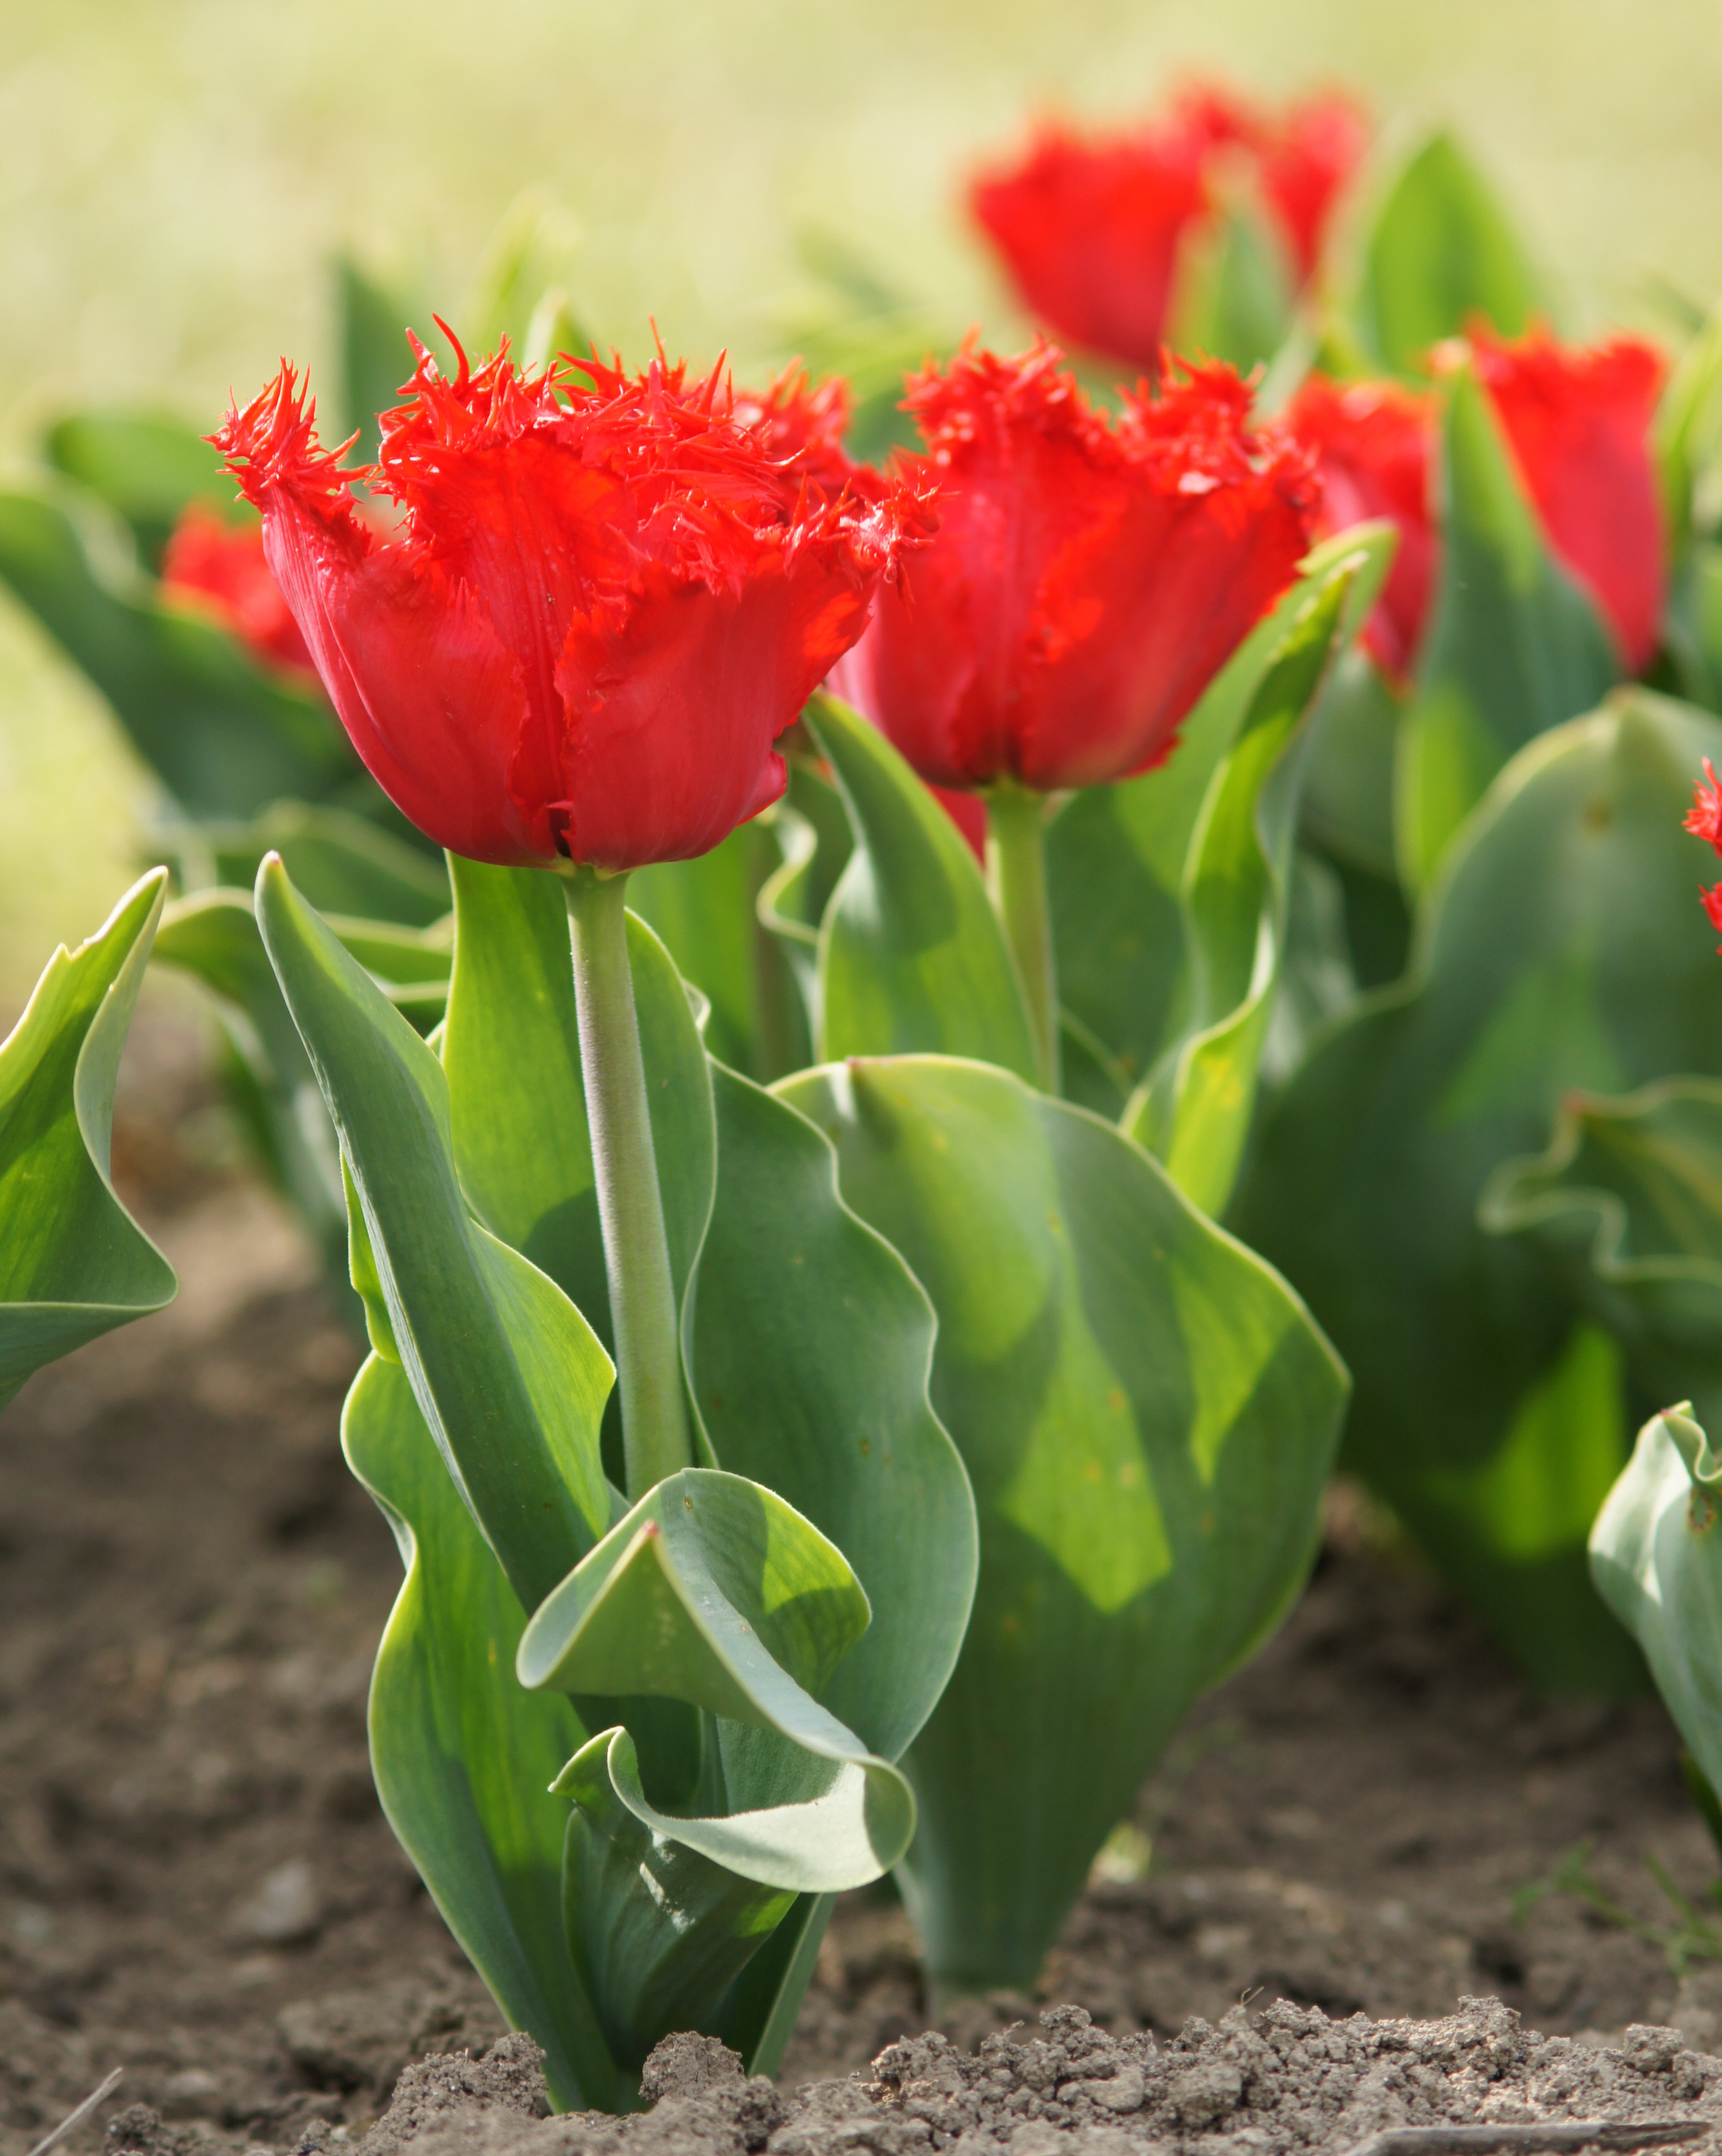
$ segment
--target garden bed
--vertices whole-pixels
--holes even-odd
[[[362,1711],[370,1658],[399,1575],[391,1536],[341,1463],[335,1430],[356,1351],[327,1312],[308,1255],[272,1199],[243,1178],[192,1167],[173,1132],[196,1088],[179,1035],[146,1032],[139,1056],[158,1076],[115,1137],[124,1192],[178,1269],[182,1295],[167,1315],[111,1337],[33,1379],[0,1428],[0,2153],[18,2156],[115,2064],[126,2073],[103,2117],[143,2103],[192,2139],[283,2147],[376,2118],[402,2067],[424,2051],[484,2050],[501,2025],[393,1843],[369,1789]],[[1678,1779],[1670,1727],[1653,1702],[1614,1707],[1536,1702],[1444,1593],[1371,1535],[1356,1502],[1339,1502],[1316,1581],[1279,1640],[1199,1711],[1143,1802],[1153,1867],[1141,1835],[1116,1837],[1046,1974],[1041,1999],[1078,2004],[1110,2035],[1172,2037],[1192,2014],[1217,2025],[1244,1994],[1256,2031],[1304,2029],[1274,2001],[1339,2017],[1450,2015],[1460,1994],[1493,1993],[1551,2035],[1677,2021],[1689,2045],[1722,2047],[1722,1969],[1696,1965],[1678,1982],[1658,1945],[1551,1894],[1515,1925],[1514,1897],[1588,1840],[1594,1877],[1648,1924],[1674,1921],[1643,1860],[1653,1855],[1688,1892],[1701,1893],[1714,1865]],[[782,2082],[847,2073],[927,2021],[901,1907],[877,1888],[839,1906]],[[944,2025],[964,2049],[1042,2003],[1002,1999],[961,2009]]]

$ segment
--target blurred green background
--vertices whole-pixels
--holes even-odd
[[[3,0],[0,23],[0,456],[9,474],[28,466],[44,423],[80,404],[136,404],[215,424],[231,388],[249,396],[287,353],[328,377],[333,326],[331,254],[343,246],[381,271],[409,272],[458,310],[488,237],[524,186],[537,182],[570,211],[570,289],[579,311],[637,357],[654,316],[669,351],[705,360],[725,346],[750,377],[780,362],[807,308],[807,236],[833,234],[946,322],[1022,333],[961,218],[959,182],[980,153],[1012,141],[1037,108],[1115,117],[1145,110],[1183,74],[1214,72],[1270,97],[1333,80],[1355,87],[1383,122],[1382,156],[1422,124],[1453,121],[1502,186],[1534,250],[1552,268],[1571,330],[1617,321],[1656,327],[1663,281],[1704,300],[1722,287],[1722,4],[1689,0],[1453,0],[1438,9],[1382,0],[492,0],[483,8],[446,0],[300,0],[291,10],[250,0]],[[134,871],[148,788],[98,700],[13,605],[0,598],[0,1012],[17,1007],[55,941],[85,934]]]

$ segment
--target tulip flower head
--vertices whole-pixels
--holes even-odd
[[[1541,328],[1516,341],[1500,340],[1479,326],[1468,336],[1469,351],[1554,552],[1595,602],[1613,632],[1628,671],[1640,672],[1656,651],[1668,575],[1667,550],[1648,435],[1666,367],[1661,354],[1643,340],[1622,336],[1588,348],[1562,346]]]
[[[787,772],[772,744],[863,627],[875,592],[930,521],[926,482],[910,470],[889,483],[857,474],[841,453],[842,397],[788,377],[761,398],[736,398],[720,368],[696,384],[660,358],[637,377],[592,357],[528,376],[499,353],[448,378],[415,339],[418,363],[402,406],[384,415],[377,465],[361,474],[317,445],[314,408],[290,367],[214,437],[245,495],[262,511],[264,548],[319,672],[360,756],[397,807],[432,838],[469,858],[509,865],[582,864],[612,871],[702,854],[782,793]],[[403,512],[387,536],[359,515],[351,488],[358,478]]]
[[[1684,820],[1684,828],[1722,854],[1722,788],[1709,758],[1704,759],[1705,782],[1695,783],[1694,806]],[[1701,901],[1714,927],[1722,934],[1722,882],[1714,886],[1700,889]]]
[[[1259,110],[1227,90],[1203,86],[1185,91],[1165,117],[1125,131],[1084,135],[1056,121],[1042,123],[1024,157],[979,174],[970,191],[971,210],[1003,259],[1029,310],[1063,340],[1145,371],[1159,365],[1185,241],[1204,226],[1214,208],[1216,181],[1228,160],[1254,183],[1300,285],[1314,274],[1335,202],[1367,147],[1368,126],[1356,106],[1338,95],[1320,95],[1274,113]]]
[[[940,490],[940,529],[915,558],[910,587],[882,590],[872,624],[834,680],[932,785],[977,789],[1006,778],[1040,792],[1108,782],[1146,770],[1170,754],[1183,718],[1238,642],[1288,584],[1309,543],[1317,493],[1308,454],[1285,439],[1250,429],[1250,390],[1229,367],[1212,364],[1129,397],[1115,424],[1088,407],[1056,350],[1043,344],[1010,359],[966,346],[944,371],[933,367],[911,382],[905,405],[919,422]]]
[[[193,501],[182,512],[168,542],[162,562],[161,582],[166,596],[215,618],[264,664],[303,672],[312,670],[312,656],[265,558],[262,531],[257,525],[235,525],[226,521],[208,503]]]
[[[1302,385],[1284,416],[1290,433],[1315,454],[1322,494],[1318,530],[1325,537],[1365,520],[1387,518],[1397,527],[1397,546],[1386,583],[1363,629],[1363,642],[1390,680],[1403,686],[1413,672],[1435,579],[1438,542],[1430,501],[1430,483],[1437,432],[1433,396],[1382,382],[1338,383],[1313,374]]]

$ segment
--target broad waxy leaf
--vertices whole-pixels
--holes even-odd
[[[560,1897],[567,1805],[550,1788],[587,1739],[572,1704],[557,1693],[525,1694],[512,1677],[524,1612],[448,1476],[399,1365],[374,1354],[359,1373],[343,1413],[343,1444],[350,1466],[392,1522],[407,1573],[380,1647],[368,1704],[372,1761],[382,1809],[440,1911],[514,2026],[529,2029],[546,2051],[546,2077],[557,2108],[617,2107],[629,2091],[617,2073],[570,1953]]]
[[[1680,1076],[1613,1100],[1574,1093],[1561,1103],[1552,1143],[1541,1157],[1504,1162],[1484,1191],[1479,1220],[1490,1233],[1526,1235],[1550,1255],[1590,1314],[1622,1342],[1642,1392],[1652,1398],[1685,1397],[1707,1426],[1722,1418],[1722,1081]]]
[[[284,796],[316,799],[350,780],[356,761],[335,719],[316,696],[259,666],[226,632],[194,613],[161,604],[149,593],[116,591],[97,573],[77,526],[59,502],[44,495],[0,493],[0,576],[107,699],[136,747],[179,802],[195,814],[244,817]]]
[[[759,921],[776,937],[801,991],[810,1037],[817,1036],[820,1025],[819,929],[832,895],[853,851],[853,839],[840,794],[802,757],[789,757],[788,787],[776,814],[776,829],[782,862],[761,888],[756,902]]]
[[[851,1755],[860,1748],[828,1735],[823,1710],[805,1714],[871,1620],[869,1601],[840,1552],[769,1489],[720,1471],[689,1468],[665,1479],[636,1504],[533,1614],[515,1665],[524,1686],[618,1696],[643,1691],[683,1700],[709,1712],[769,1729],[805,1715],[805,1727]]]
[[[820,937],[821,1000],[819,1052],[823,1057],[932,1050],[975,1056],[1032,1078],[1036,1068],[1032,1030],[1017,971],[973,855],[950,819],[884,736],[840,701],[822,693],[808,708],[807,723],[829,760],[849,816],[855,847],[828,907]]]
[[[935,1321],[925,1292],[895,1250],[847,1208],[838,1194],[837,1160],[828,1139],[785,1101],[716,1067],[712,1076],[720,1138],[717,1194],[686,1341],[694,1400],[717,1460],[782,1496],[842,1549],[872,1604],[872,1624],[838,1666],[821,1699],[880,1757],[899,1759],[927,1718],[949,1678],[969,1618],[978,1558],[974,1502],[960,1456],[928,1401]]]
[[[1181,247],[1173,317],[1166,341],[1169,350],[1195,352],[1225,361],[1244,374],[1279,352],[1291,326],[1294,297],[1294,269],[1284,246],[1256,203],[1237,201],[1226,203]]]
[[[1350,1363],[1356,1385],[1346,1454],[1542,1685],[1607,1691],[1637,1682],[1637,1659],[1593,1599],[1582,1563],[1583,1532],[1625,1455],[1619,1357],[1531,1247],[1484,1232],[1476,1214],[1484,1185],[1501,1161],[1543,1147],[1559,1101],[1574,1088],[1608,1094],[1677,1071],[1722,1074],[1722,998],[1715,993],[1714,938],[1694,901],[1694,846],[1679,827],[1702,757],[1722,755],[1722,726],[1692,709],[1635,690],[1521,751],[1472,820],[1420,922],[1413,966],[1402,984],[1367,999],[1313,1055],[1268,1111],[1236,1213],[1239,1232],[1296,1282]]]
[[[145,561],[155,568],[181,514],[196,499],[219,501],[232,491],[218,452],[190,428],[161,418],[134,413],[90,412],[68,415],[49,429],[44,443],[49,459],[57,469],[101,499],[130,526]]]
[[[1302,1580],[1345,1399],[1345,1373],[1295,1297],[1269,1269],[1193,1209],[1149,1157],[1094,1116],[1038,1094],[1001,1069],[950,1058],[853,1059],[797,1076],[779,1089],[836,1143],[843,1198],[904,1253],[939,1316],[931,1395],[971,1473],[980,1515],[981,1563],[974,1615],[951,1682],[906,1759],[921,1820],[903,1876],[935,1982],[961,1988],[1030,1984],[1093,1859],[1192,1702],[1268,1635]]]
[[[1722,1513],[1722,1467],[1686,1402],[1652,1419],[1641,1431],[1631,1460],[1608,1496],[1590,1537],[1590,1563],[1598,1591],[1643,1650],[1662,1698],[1712,1792],[1722,1783],[1722,1543],[1717,1529]]]
[[[1430,346],[1444,337],[1462,334],[1478,314],[1502,334],[1519,335],[1542,303],[1535,275],[1489,187],[1450,135],[1438,131],[1408,161],[1377,208],[1364,244],[1363,275],[1354,305],[1354,326],[1368,353],[1393,372],[1414,375]]]
[[[1442,433],[1442,570],[1414,698],[1403,723],[1396,784],[1397,850],[1402,879],[1411,891],[1426,886],[1453,835],[1511,756],[1535,736],[1593,708],[1620,676],[1619,658],[1592,603],[1551,555],[1514,472],[1504,439],[1474,373],[1463,367],[1449,381]]]
[[[372,1337],[398,1354],[436,1444],[525,1607],[534,1608],[610,1526],[610,1502],[600,1463],[597,1427],[613,1374],[609,1358],[584,1318],[555,1282],[469,1215],[457,1178],[443,1066],[293,887],[278,859],[259,871],[257,919],[290,1011],[310,1055],[356,1187],[382,1304]]]
[[[642,1820],[761,1884],[817,1894],[866,1883],[899,1860],[914,1830],[914,1803],[900,1774],[877,1758],[813,1697],[868,1624],[868,1602],[841,1553],[775,1494],[731,1475],[691,1468],[666,1480],[641,1501],[534,1615],[516,1663],[522,1683],[598,1694],[643,1693],[680,1699],[716,1718],[694,1811],[668,1815],[650,1804],[641,1785],[632,1740],[624,1736],[608,1755],[615,1794]]]
[[[555,1785],[558,1794],[575,1799],[566,1835],[562,1905],[566,1933],[617,2060],[636,2072],[653,2045],[671,2031],[698,2026],[789,1915],[797,1897],[787,1891],[746,1880],[640,1820],[618,1794],[611,1755],[628,1747],[626,1732],[618,1729],[595,1738],[570,1761]],[[592,1922],[592,1912],[602,1910],[608,1921]]]
[[[1304,575],[1254,629],[1212,683],[1184,725],[1179,745],[1166,765],[1138,778],[1079,791],[1053,817],[1046,831],[1047,861],[1058,976],[1068,1042],[1089,1051],[1071,1056],[1066,1090],[1095,1111],[1116,1117],[1161,1058],[1219,1014],[1196,1014],[1198,932],[1186,912],[1186,887],[1200,873],[1195,850],[1211,821],[1210,799],[1229,795],[1233,809],[1220,824],[1229,845],[1238,809],[1251,810],[1227,776],[1229,760],[1281,655],[1307,637],[1310,607],[1357,574],[1359,598],[1386,569],[1391,542],[1387,526],[1361,526],[1317,547],[1305,561]],[[1251,776],[1261,783],[1274,761],[1257,762],[1267,736],[1246,757]],[[1275,690],[1261,713],[1279,715],[1284,698]]]
[[[177,1291],[168,1262],[131,1219],[113,1190],[109,1170],[113,1098],[120,1055],[162,907],[167,872],[158,868],[134,885],[96,934],[73,952],[62,947],[50,961],[15,1029],[0,1045],[0,1408],[36,1369],[110,1330],[163,1307]]]

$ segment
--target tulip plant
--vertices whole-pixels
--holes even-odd
[[[896,1873],[939,1995],[1033,1982],[1095,1856],[1191,1704],[1267,1638],[1299,1589],[1355,1373],[1345,1454],[1545,1683],[1618,1689],[1642,1669],[1586,1581],[1584,1545],[1636,1406],[1718,1394],[1710,1278],[1722,1024],[1676,808],[1722,738],[1714,470],[1722,449],[1722,330],[1704,331],[1674,372],[1642,340],[1564,344],[1487,186],[1445,137],[1384,178],[1341,100],[1268,112],[1192,90],[1164,123],[1108,142],[1050,132],[971,198],[1034,315],[1142,380],[1090,396],[1044,341],[1010,357],[954,338],[906,384],[914,445],[881,469],[854,460],[845,389],[792,372],[758,394],[668,364],[428,351],[346,467],[290,367],[214,438],[250,522],[201,506],[161,440],[80,421],[59,462],[130,517],[154,584],[102,586],[59,496],[0,499],[0,569],[105,687],[179,795],[176,901],[147,876],[89,945],[54,959],[0,1064],[0,1392],[66,1346],[161,1305],[172,1279],[110,1189],[105,1149],[118,1046],[151,946],[222,998],[263,1145],[325,1235],[337,1219],[367,1354],[344,1410],[346,1456],[394,1526],[405,1571],[370,1698],[374,1771],[391,1824],[507,2015],[544,2045],[556,2102],[626,2108],[659,2036],[705,2028],[768,2070],[780,2056],[836,1892]],[[1702,1440],[1668,1416],[1602,1517],[1598,1575],[1711,1763],[1641,1588],[1679,1475],[1711,1488]],[[1173,359],[1167,325],[1222,357]]]

